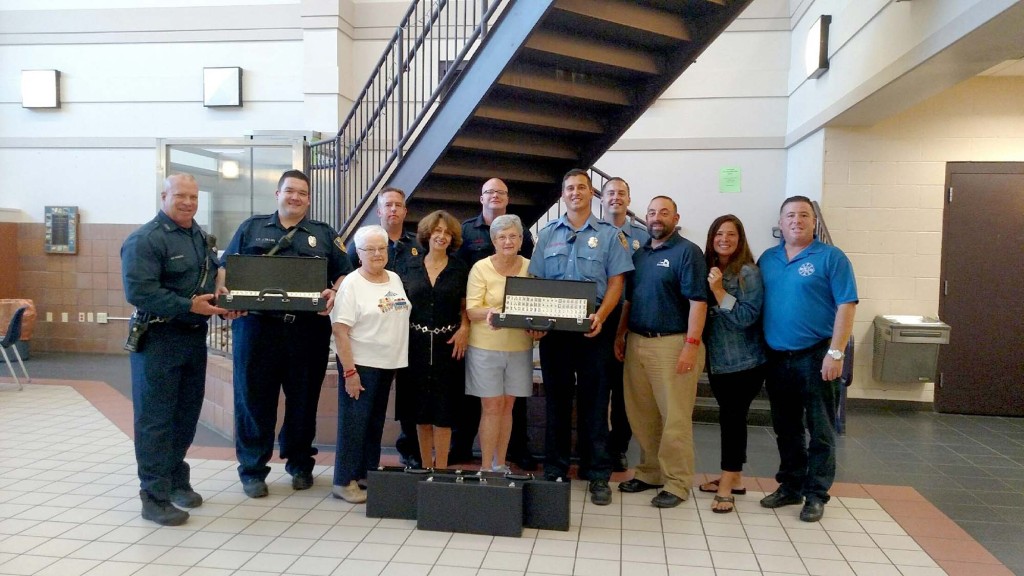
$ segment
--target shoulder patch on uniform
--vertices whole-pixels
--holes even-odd
[[[622,245],[624,249],[629,249],[629,245],[625,235],[623,231],[619,231],[617,235],[619,240]]]
[[[346,253],[347,253],[347,251],[343,241],[342,240],[340,236],[336,236],[334,240],[334,244],[341,252]]]

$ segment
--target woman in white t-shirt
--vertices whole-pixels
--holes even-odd
[[[529,260],[518,255],[524,232],[520,218],[514,215],[503,215],[494,219],[490,226],[490,234],[496,253],[477,262],[470,271],[466,295],[467,314],[471,321],[469,343],[466,355],[466,394],[480,397],[482,406],[479,433],[483,469],[507,470],[506,458],[512,427],[512,412],[516,397],[530,397],[533,390],[533,339],[542,335],[519,329],[495,329],[490,326],[490,315],[501,312],[504,299],[506,278],[512,276],[526,277]]]
[[[333,489],[334,496],[353,503],[365,502],[367,493],[358,483],[366,479],[367,470],[379,466],[382,436],[391,384],[397,369],[407,367],[410,311],[411,307],[398,274],[384,269],[387,262],[388,235],[381,226],[361,227],[354,235],[354,243],[359,253],[361,265],[356,271],[345,277],[340,286],[332,314],[334,342],[339,375],[344,379],[344,390],[339,390],[337,440]]]

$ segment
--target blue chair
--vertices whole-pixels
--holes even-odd
[[[12,350],[17,360],[26,379],[31,384],[31,379],[27,373],[22,360],[15,344],[19,341],[21,334],[22,320],[26,307],[22,307],[15,311],[11,319],[9,326],[0,343],[0,351],[15,382],[18,386],[19,391],[23,389],[23,385],[19,380],[12,366],[7,353],[8,349]]]

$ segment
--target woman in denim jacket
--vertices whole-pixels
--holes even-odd
[[[705,329],[705,341],[708,352],[709,379],[713,393],[719,405],[719,418],[721,437],[721,477],[700,486],[700,491],[716,493],[712,507],[714,513],[729,513],[735,508],[734,494],[746,494],[742,482],[742,469],[746,459],[747,433],[747,416],[751,402],[761,389],[764,380],[765,348],[761,328],[763,289],[760,273],[749,249],[742,223],[736,216],[729,214],[716,219],[709,228],[705,253],[709,273],[708,281],[714,300],[709,299],[708,317]]]

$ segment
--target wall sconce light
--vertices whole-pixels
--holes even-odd
[[[812,26],[808,32],[805,47],[805,68],[808,79],[816,79],[823,75],[829,68],[828,49],[829,30],[832,17],[828,15],[822,15]]]
[[[22,70],[22,79],[21,83],[22,93],[22,107],[27,108],[60,108],[60,70]]]
[[[220,170],[221,176],[226,179],[237,179],[240,174],[240,169],[238,161],[228,160],[221,161]]]
[[[242,107],[242,69],[238,67],[203,68],[204,78],[204,107]]]

